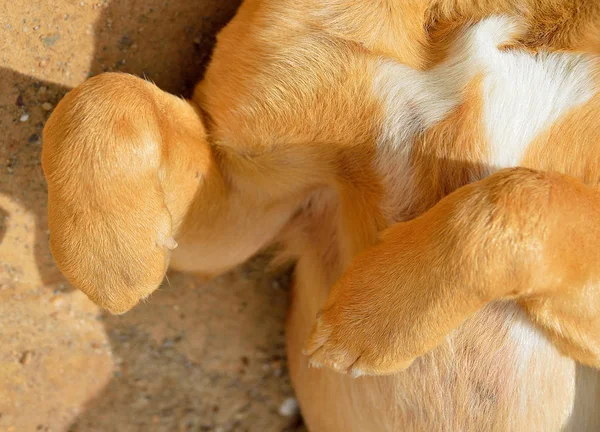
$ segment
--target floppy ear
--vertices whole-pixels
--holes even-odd
[[[358,256],[332,290],[309,339],[306,350],[312,365],[328,367],[355,375],[392,373],[407,367],[412,361],[435,347],[454,329],[489,302],[501,299],[513,299],[519,302],[535,323],[539,325],[567,355],[588,365],[600,367],[600,192],[568,176],[518,168],[501,171],[483,180],[461,188],[445,198],[419,218],[395,225],[383,234],[381,242]]]
[[[70,282],[98,304],[115,313],[125,312],[158,288],[166,271],[172,249],[177,245],[174,238],[192,200],[208,161],[208,148],[200,119],[189,104],[160,90],[152,84],[130,75],[110,73],[96,76],[70,92],[58,105],[45,126],[43,139],[42,164],[48,184],[48,218],[50,230],[50,245],[55,261]],[[172,118],[180,122],[174,126]]]

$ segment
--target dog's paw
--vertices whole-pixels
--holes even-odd
[[[378,316],[377,311],[363,314],[349,309],[345,309],[343,304],[337,304],[330,308],[320,312],[305,349],[305,354],[309,356],[309,366],[318,368],[325,367],[357,377],[365,375],[386,375],[406,369],[414,359],[404,358],[397,348],[400,342],[395,334],[394,324],[389,322],[385,315]]]
[[[430,259],[429,251],[416,236],[427,235],[418,226],[398,223],[392,236],[385,237],[383,242],[368,249],[354,259],[349,267],[332,289],[329,296],[318,317],[305,349],[311,366],[326,367],[355,376],[391,374],[405,369],[417,358],[436,346],[444,332],[437,321],[444,303],[434,293],[444,295],[445,290],[436,288],[436,275],[423,263]],[[401,241],[393,241],[396,235]]]

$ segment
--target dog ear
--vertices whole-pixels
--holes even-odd
[[[192,150],[183,158],[172,144],[181,145],[183,131],[173,132],[169,117],[194,118],[194,109],[185,102],[163,92],[150,83],[126,74],[103,74],[89,80],[66,95],[53,112],[44,129],[42,159],[43,168],[48,184],[48,210],[51,251],[58,266],[70,282],[85,293],[96,303],[115,313],[125,312],[154,291],[161,283],[169,262],[170,252],[177,244],[173,238],[195,193],[199,180],[185,181],[183,174],[191,169],[201,170],[202,156],[196,158]],[[188,168],[180,160],[201,159],[197,167]],[[201,143],[204,131],[197,115],[195,119]],[[170,193],[176,182],[177,194]]]
[[[495,300],[517,300],[529,315],[566,354],[581,362],[596,367],[600,366],[600,248],[600,192],[570,177],[519,168],[501,171],[481,181],[459,189],[445,198],[419,218],[395,225],[383,234],[381,242],[358,256],[333,289],[320,315],[307,344],[311,365],[328,367],[355,375],[393,373],[410,365],[412,361],[435,347],[453,330],[482,307]]]

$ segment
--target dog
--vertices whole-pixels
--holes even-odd
[[[230,270],[270,244],[280,243],[282,258],[296,260],[287,329],[287,350],[291,376],[307,427],[315,431],[366,431],[599,430],[600,300],[600,191],[600,3],[594,0],[325,0],[245,0],[231,22],[220,32],[211,61],[191,100],[177,98],[134,76],[110,73],[92,77],[64,97],[44,127],[42,163],[48,184],[50,243],[54,258],[67,279],[96,303],[114,313],[124,313],[158,288],[168,267],[211,277]]]

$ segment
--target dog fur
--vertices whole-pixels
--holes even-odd
[[[326,0],[246,0],[220,35],[208,71],[189,102],[173,96],[142,80],[125,74],[105,74],[89,79],[60,101],[44,129],[43,168],[48,181],[50,242],[55,260],[67,278],[95,302],[115,313],[124,313],[159,287],[167,267],[212,276],[233,268],[269,244],[280,242],[286,256],[297,260],[287,328],[289,368],[307,426],[314,431],[593,430],[600,428],[600,384],[597,368],[600,364],[600,224],[600,72],[600,3],[594,0]]]

